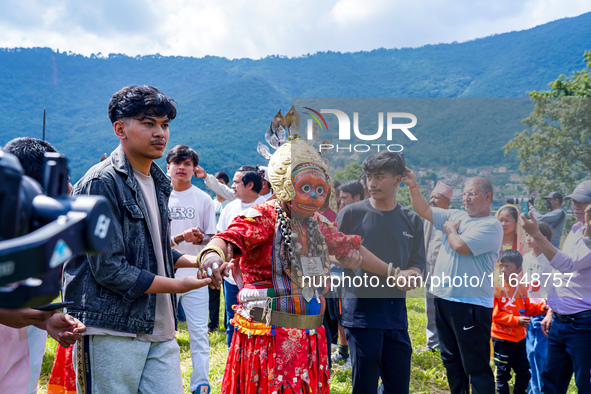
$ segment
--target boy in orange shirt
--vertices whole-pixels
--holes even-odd
[[[527,295],[527,290],[524,284],[519,283],[521,276],[523,258],[517,250],[510,249],[502,252],[499,258],[499,270],[502,282],[495,285],[495,294],[491,334],[493,338],[494,354],[494,361],[497,368],[496,384],[498,394],[509,394],[509,381],[511,377],[511,368],[516,372],[514,394],[525,394],[530,380],[529,364],[526,351],[526,329],[530,322],[529,316],[534,316],[545,313],[547,306],[543,303],[531,303]]]

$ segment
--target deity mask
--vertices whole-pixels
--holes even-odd
[[[292,174],[292,180],[295,191],[295,196],[291,202],[292,211],[303,216],[307,216],[312,214],[323,206],[328,196],[329,189],[326,177],[319,167],[303,165],[296,169]]]
[[[275,194],[278,200],[284,202],[291,202],[296,198],[296,194],[307,193],[299,190],[297,193],[294,184],[298,179],[297,174],[292,174],[295,170],[304,169],[313,169],[323,175],[325,195],[321,200],[323,201],[319,208],[314,209],[324,211],[329,207],[336,212],[336,201],[330,192],[332,183],[327,165],[313,147],[301,139],[294,139],[282,145],[271,158],[269,164],[269,179]],[[308,194],[308,198],[312,200],[312,188]],[[320,200],[317,192],[315,191],[316,199]],[[315,181],[310,183],[310,187],[317,183]],[[315,205],[320,201],[315,201],[311,205]],[[308,201],[302,205],[310,205]],[[312,214],[306,212],[306,216]]]

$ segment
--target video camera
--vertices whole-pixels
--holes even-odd
[[[534,204],[534,197],[509,197],[511,198],[506,198],[506,202],[509,204],[513,204],[517,205],[523,203],[529,203]]]
[[[23,169],[15,156],[0,150],[0,287],[0,308],[19,308],[43,305],[52,301],[60,293],[62,264],[70,258],[81,253],[100,253],[106,248],[112,235],[110,223],[114,218],[109,201],[101,196],[83,196],[69,197],[68,192],[68,180],[67,158],[57,153],[45,153],[44,164],[44,191],[36,181],[23,174]]]

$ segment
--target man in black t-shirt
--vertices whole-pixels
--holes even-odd
[[[409,393],[410,367],[412,348],[408,332],[405,292],[419,284],[414,279],[420,276],[425,267],[425,253],[423,227],[420,217],[414,212],[396,203],[396,193],[401,181],[404,165],[400,156],[396,153],[385,151],[370,156],[363,162],[363,169],[366,174],[370,198],[348,205],[340,211],[337,220],[339,230],[346,234],[360,234],[364,246],[385,262],[393,264],[391,273],[395,278],[380,277],[362,270],[345,270],[345,274],[351,278],[367,276],[367,286],[355,286],[355,280],[350,287],[345,287],[342,302],[342,321],[349,343],[352,365],[353,393],[376,393],[380,376],[382,380],[384,393]],[[392,287],[395,281],[401,287]]]

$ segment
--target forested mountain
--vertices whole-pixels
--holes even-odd
[[[112,94],[123,86],[131,84],[152,84],[178,101],[179,116],[172,122],[169,148],[182,142],[196,148],[207,171],[222,169],[231,174],[240,164],[263,164],[264,160],[255,152],[256,145],[278,109],[287,110],[293,97],[525,97],[527,91],[547,89],[547,84],[561,75],[583,68],[582,53],[591,47],[591,12],[574,18],[566,18],[527,30],[496,35],[463,43],[429,45],[418,48],[387,49],[350,53],[326,52],[295,58],[273,56],[257,60],[247,59],[230,60],[217,57],[198,58],[151,56],[131,57],[115,54],[88,57],[44,48],[0,48],[0,118],[4,127],[0,136],[0,145],[17,136],[41,137],[43,108],[47,110],[47,139],[69,157],[72,177],[75,181],[106,152],[113,150],[118,143],[107,116],[107,105]],[[448,164],[469,166],[507,163],[514,166],[515,157],[504,158],[500,147],[524,126],[497,127],[494,132],[479,132],[478,127],[466,119],[466,126],[443,130],[425,129],[409,154],[414,162],[423,166]]]

